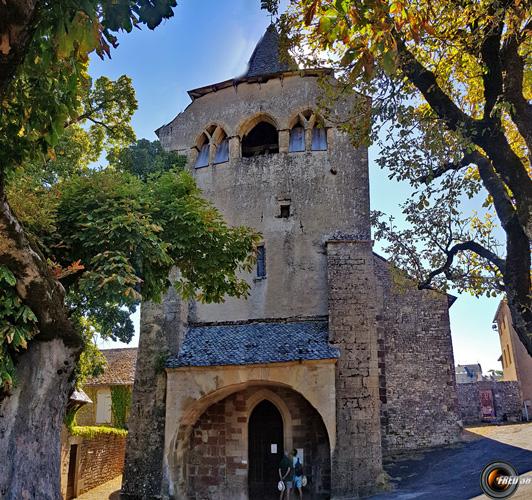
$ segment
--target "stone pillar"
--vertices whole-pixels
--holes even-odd
[[[234,136],[229,138],[229,158],[232,159],[236,159],[241,157],[241,148],[240,139],[238,136]]]
[[[305,135],[305,150],[307,151],[311,151],[312,149],[312,127],[308,126],[307,126],[304,131]]]
[[[279,130],[278,136],[279,140],[279,152],[282,153],[287,153],[289,150],[289,137],[290,131],[287,129],[282,129],[284,130]]]
[[[121,498],[130,500],[160,497],[163,478],[163,459],[165,432],[166,398],[166,383],[165,362],[169,354],[175,354],[179,349],[185,332],[188,312],[188,304],[179,298],[174,288],[170,287],[161,304],[146,302],[141,305],[140,336],[131,408],[128,421],[128,431],[124,472],[121,493]]]
[[[336,367],[336,393],[337,443],[332,455],[331,499],[351,499],[371,493],[382,479],[382,452],[381,447],[376,316],[376,285],[371,241],[333,240],[327,244],[327,262],[329,297],[329,334],[331,343],[340,349],[341,354]]]

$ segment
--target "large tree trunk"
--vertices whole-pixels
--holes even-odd
[[[10,395],[0,394],[0,455],[2,462],[0,469],[0,498],[9,500],[30,499],[60,499],[60,431],[69,395],[73,386],[73,372],[83,345],[83,340],[70,321],[64,302],[64,289],[51,274],[45,258],[30,243],[6,200],[3,196],[0,200],[0,264],[9,268],[16,277],[16,290],[23,303],[32,309],[38,320],[38,334],[29,344],[27,350],[17,355],[16,362],[15,385]]]
[[[16,386],[12,394],[0,401],[0,455],[2,462],[0,469],[0,498],[7,500],[35,499],[44,500],[56,500],[61,498],[60,487],[60,434],[67,401],[73,386],[72,374],[79,355],[79,350],[65,345],[60,338],[45,342],[33,341],[29,347],[28,351],[21,356],[17,365],[17,377]]]
[[[518,224],[514,223],[507,230],[507,249],[506,268],[504,274],[504,278],[505,290],[512,319],[513,327],[521,341],[525,346],[530,356],[532,356],[532,328],[531,287],[530,271],[531,265],[530,242],[527,236]]]

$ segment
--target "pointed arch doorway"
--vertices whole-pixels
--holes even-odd
[[[248,439],[248,473],[249,495],[250,500],[264,500],[277,497],[276,488],[278,480],[278,467],[284,451],[284,437],[282,416],[276,406],[268,400],[263,400],[254,409],[249,418]]]

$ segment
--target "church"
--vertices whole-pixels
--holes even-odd
[[[297,448],[307,475],[306,498],[353,498],[371,493],[384,484],[383,456],[457,442],[461,431],[448,310],[454,298],[433,290],[419,290],[372,250],[367,147],[355,148],[339,124],[346,111],[361,96],[350,94],[325,117],[318,106],[322,93],[321,80],[334,78],[328,69],[298,69],[288,58],[280,56],[279,36],[272,24],[257,45],[243,76],[188,91],[192,102],[168,124],[155,131],[164,148],[188,156],[188,167],[205,197],[216,206],[230,225],[249,225],[262,234],[255,271],[246,276],[251,286],[247,299],[229,298],[219,305],[183,301],[171,290],[161,304],[142,304],[140,347],[130,425],[123,492],[160,498],[230,500],[277,498],[278,465],[283,453]]]

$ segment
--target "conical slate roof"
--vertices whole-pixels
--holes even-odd
[[[280,47],[280,37],[274,24],[270,24],[265,33],[258,43],[253,52],[249,61],[247,71],[243,77],[252,77],[288,71],[297,67],[295,62],[287,53],[285,57],[281,58]]]
[[[243,82],[264,81],[279,76],[283,73],[288,72],[295,71],[301,76],[317,76],[325,72],[330,74],[333,70],[323,68],[307,69],[299,69],[294,59],[287,52],[286,56],[282,56],[281,50],[280,37],[274,24],[270,24],[265,33],[256,46],[248,63],[248,68],[245,74],[239,77],[208,85],[187,91],[192,100],[194,100],[212,92],[233,86],[236,86]]]

